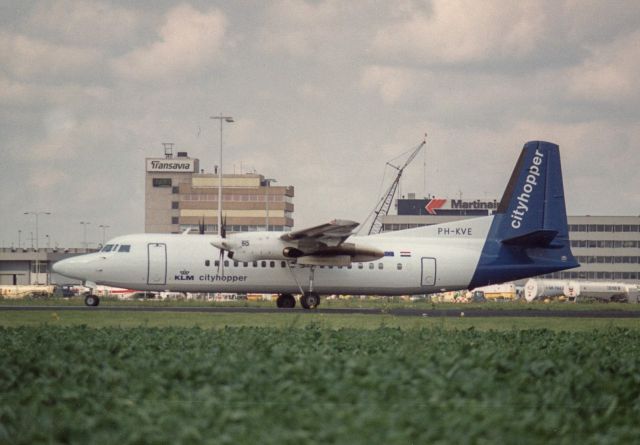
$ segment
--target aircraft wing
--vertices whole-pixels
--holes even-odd
[[[290,242],[297,242],[299,246],[308,245],[315,245],[322,244],[328,246],[338,246],[344,242],[347,238],[353,234],[353,229],[360,224],[353,221],[336,219],[328,223],[300,230],[289,232],[284,234],[280,237],[283,241]]]

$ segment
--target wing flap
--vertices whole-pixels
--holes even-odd
[[[360,224],[353,221],[336,219],[331,222],[309,228],[290,232],[283,234],[280,238],[286,242],[296,242],[304,243],[310,241],[332,246],[337,246],[353,234],[353,229]]]

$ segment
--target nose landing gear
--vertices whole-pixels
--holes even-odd
[[[86,306],[95,307],[99,305],[100,301],[99,297],[96,296],[90,293],[85,296],[85,297],[84,301]]]

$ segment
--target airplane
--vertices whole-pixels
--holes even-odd
[[[278,294],[277,307],[292,308],[297,304],[294,294],[300,294],[300,305],[307,310],[319,306],[321,295],[336,294],[400,295],[432,293],[473,288],[546,274],[579,266],[570,249],[559,148],[555,143],[533,140],[524,145],[496,213],[488,216],[366,236],[355,236],[353,231],[359,223],[339,219],[310,228],[283,233],[264,231],[212,235],[166,234],[134,234],[113,238],[98,252],[74,257],[57,262],[52,267],[56,273],[83,281],[84,285],[94,289],[98,284],[149,291],[259,293]],[[85,298],[85,305],[98,306],[100,298],[90,291]]]

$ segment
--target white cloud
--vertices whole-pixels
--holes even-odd
[[[304,0],[282,0],[270,3],[266,17],[266,26],[263,32],[263,36],[260,41],[260,46],[267,51],[281,51],[294,56],[310,56],[316,54],[320,47],[330,44],[340,33],[342,21],[353,7],[347,2],[332,0],[316,2],[308,2]]]
[[[37,79],[51,81],[60,80],[64,81],[72,79],[77,80],[85,77],[90,73],[94,73],[102,63],[102,55],[100,51],[90,48],[60,45],[18,34],[0,33],[0,58],[3,62],[4,69],[14,78],[22,80]]]
[[[640,70],[640,31],[623,36],[611,43],[602,45],[592,48],[590,56],[580,65],[568,70],[568,88],[571,95],[581,99],[593,101],[617,103],[636,100],[640,94],[640,88],[638,84],[638,74]]]
[[[416,76],[411,70],[402,68],[375,65],[363,68],[360,85],[366,90],[373,90],[377,92],[386,103],[394,103],[400,100],[410,92],[416,85]]]
[[[431,13],[417,10],[407,15],[405,19],[382,28],[377,34],[373,42],[373,49],[376,54],[386,58],[396,59],[409,58],[424,64],[457,64],[483,61],[489,58],[519,58],[531,52],[542,38],[545,20],[544,12],[537,1],[530,0],[506,4],[503,0],[485,1],[481,2],[460,0],[434,0]]]
[[[162,79],[170,79],[175,81],[176,76],[188,75],[208,65],[221,54],[227,25],[227,19],[221,11],[214,9],[205,12],[201,12],[186,4],[181,4],[167,13],[165,22],[159,31],[159,40],[147,47],[135,49],[113,62],[112,67],[117,76],[133,80]]]
[[[139,15],[133,10],[102,1],[82,0],[45,0],[36,4],[27,21],[29,27],[35,32],[40,34],[45,33],[67,44],[80,45],[94,45],[103,46],[121,43],[133,36],[140,21]]]
[[[60,170],[55,170],[50,168],[42,167],[33,170],[30,174],[28,180],[28,184],[40,192],[45,191],[49,191],[60,185],[60,184],[69,180],[70,176],[66,173]]]

